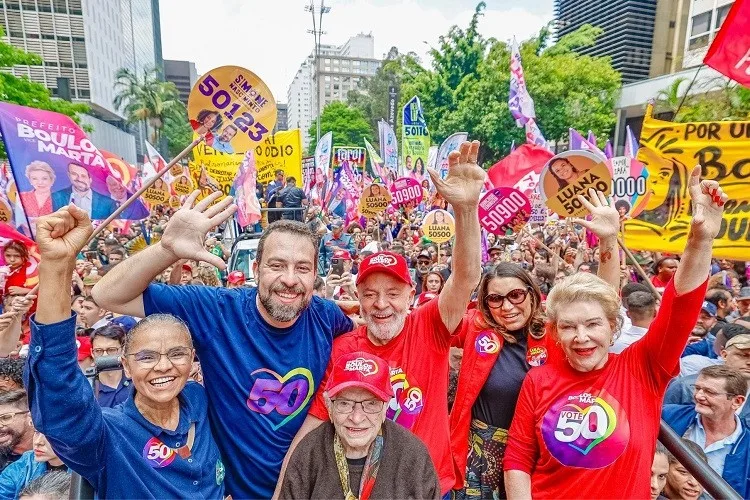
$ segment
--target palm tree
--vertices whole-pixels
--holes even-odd
[[[670,114],[674,117],[681,105],[684,95],[680,93],[680,88],[684,82],[689,80],[686,78],[677,78],[666,88],[658,92],[656,99],[656,107],[659,113],[666,113]]]
[[[156,145],[160,143],[161,134],[166,118],[182,114],[185,110],[184,104],[180,101],[178,92],[173,82],[165,82],[161,80],[157,69],[153,67],[144,70],[142,79],[128,68],[122,68],[117,71],[114,87],[117,92],[113,104],[116,109],[122,109],[129,123],[142,122],[146,127],[147,132],[151,131],[150,140]]]

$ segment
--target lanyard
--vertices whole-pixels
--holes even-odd
[[[359,500],[367,500],[373,489],[382,456],[383,442],[382,429],[369,449],[363,471],[359,489],[360,495]],[[335,434],[334,441],[334,453],[343,491],[345,496],[345,500],[358,500],[352,491],[349,482],[349,472],[348,463],[339,436]]]

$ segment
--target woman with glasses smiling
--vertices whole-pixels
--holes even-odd
[[[484,274],[478,288],[477,308],[468,312],[452,345],[463,348],[463,359],[459,375],[455,401],[450,415],[451,443],[456,469],[456,498],[504,498],[503,461],[508,433],[514,414],[522,383],[530,369],[547,363],[559,356],[559,350],[546,334],[541,292],[532,275],[517,262],[500,262]],[[591,221],[575,220],[595,233],[600,239],[600,247],[608,251],[603,254],[610,257],[617,247],[616,239],[619,223],[617,211],[601,193],[590,190],[590,202],[582,196],[578,197],[592,215]],[[609,281],[619,285],[619,266],[616,259],[603,260],[599,272]]]
[[[83,248],[93,230],[87,214],[72,204],[38,221],[37,240],[42,258],[39,268],[40,286],[37,312],[31,323],[32,337],[25,375],[31,413],[36,429],[45,435],[63,462],[93,485],[98,498],[223,498],[224,467],[208,424],[206,395],[201,385],[188,381],[194,352],[190,335],[184,323],[172,316],[156,315],[146,318],[129,331],[125,338],[122,357],[123,368],[133,385],[132,397],[116,408],[100,408],[86,379],[76,363],[75,316],[70,313],[70,280],[78,252]]]

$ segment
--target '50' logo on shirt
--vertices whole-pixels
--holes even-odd
[[[144,457],[151,467],[156,468],[162,468],[170,465],[175,458],[176,454],[174,450],[163,443],[155,437],[153,437],[147,441],[142,452]]]
[[[255,371],[250,375],[256,376],[247,401],[247,405],[250,410],[268,416],[274,421],[272,412],[284,417],[279,423],[272,423],[272,428],[276,430],[288,423],[302,411],[313,395],[314,387],[313,376],[309,370],[301,367],[289,371],[286,375],[282,376],[272,370],[263,368]]]
[[[475,349],[480,356],[485,356],[489,354],[494,354],[498,352],[500,348],[500,345],[498,337],[493,331],[482,331],[475,341]]]

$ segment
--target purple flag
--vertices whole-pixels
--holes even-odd
[[[610,140],[608,139],[605,146],[604,150],[604,154],[607,159],[610,159],[614,157],[614,153],[612,144]]]
[[[511,113],[516,122],[518,127],[523,127],[531,119],[536,118],[533,101],[527,90],[519,49],[514,37],[511,47],[510,72],[510,88],[508,105]]]
[[[626,126],[626,132],[625,145],[624,156],[631,158],[635,158],[637,155],[639,147],[639,141],[634,135],[630,127],[631,126]]]

